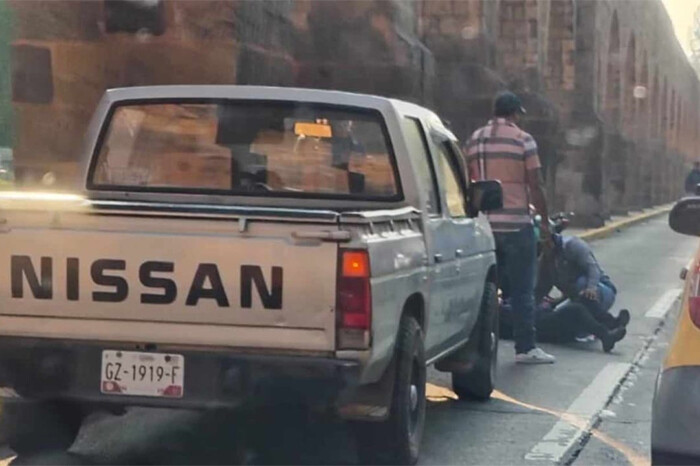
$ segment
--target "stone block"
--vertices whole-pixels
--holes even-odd
[[[528,41],[527,40],[530,36],[530,29],[529,22],[525,21],[518,21],[513,24],[514,30],[514,35],[519,38],[524,39],[520,44],[526,45]]]
[[[564,74],[562,77],[561,86],[563,90],[565,90],[570,91],[575,89],[575,76],[572,72],[571,74]]]
[[[453,0],[453,4],[452,9],[454,15],[462,17],[467,18],[471,15],[473,7],[472,4],[474,0]]]
[[[115,57],[115,52],[110,53],[110,48],[99,42],[63,42],[54,44],[52,49],[53,77],[53,83],[55,90],[55,100],[58,105],[64,104],[92,109],[99,100],[106,88],[110,87],[110,81],[106,76],[106,69],[105,62]]]
[[[19,103],[48,104],[52,102],[54,94],[51,52],[50,48],[28,45],[14,45],[11,51],[12,73],[12,101]]]
[[[528,22],[522,21],[509,20],[501,22],[501,38],[515,38],[527,40],[529,36],[529,26]]]
[[[373,29],[386,39],[386,41],[389,42],[391,36],[395,35],[395,26],[393,22],[384,14],[379,13],[375,14],[370,14],[370,23]]]
[[[78,161],[58,162],[54,160],[28,161],[21,154],[19,158],[16,155],[14,161],[15,183],[16,186],[30,190],[35,189],[47,189],[47,186],[40,182],[46,173],[51,172],[54,176],[55,182],[51,187],[58,188],[67,189],[71,191],[77,191],[83,188],[84,183],[82,179],[83,174],[81,165]],[[6,434],[0,426],[0,440]]]
[[[512,19],[513,17],[513,5],[507,2],[502,2],[504,3],[500,3],[498,11],[498,16],[501,21],[508,20]]]
[[[424,14],[428,15],[441,16],[447,16],[453,14],[452,0],[424,0]]]
[[[373,63],[356,64],[336,63],[331,67],[330,77],[327,88],[368,93],[414,100],[421,95],[420,80],[421,75],[416,69],[408,67],[402,67],[390,64],[373,62]],[[366,79],[370,75],[373,79]]]
[[[236,19],[236,3],[224,0],[179,0],[169,4],[176,27],[171,33],[176,33],[184,39],[210,41],[232,40],[236,38]]]
[[[437,18],[429,17],[424,19],[423,20],[426,28],[425,31],[426,34],[439,34],[440,30],[440,20]]]
[[[487,48],[479,37],[473,40],[465,40],[461,38],[447,37],[439,35],[434,35],[425,37],[425,44],[432,54],[437,58],[439,62],[446,63],[464,61],[472,61],[483,62],[488,59],[488,54],[491,50]]]
[[[115,44],[111,45],[109,50],[119,51],[105,63],[105,77],[114,85],[129,86],[163,84],[232,84],[236,82],[238,49],[233,42],[211,43],[207,44],[206,53],[202,53],[202,48],[196,43],[174,41],[141,44],[137,43],[124,44],[119,47]]]
[[[260,0],[256,1],[244,1],[237,3],[235,11],[235,20],[232,26],[237,41],[247,44],[254,44],[263,48],[291,52],[295,45],[295,31],[293,23],[287,13],[291,11],[291,4],[287,1]],[[349,21],[350,16],[341,16],[336,12],[327,15],[330,23],[344,18]],[[346,4],[342,1],[332,3],[339,8]]]
[[[376,0],[334,0],[329,2],[324,0],[312,0],[313,3],[311,13],[329,17],[333,15],[337,15],[348,21],[360,20],[366,16],[378,6]]]
[[[87,125],[93,109],[86,109],[64,105],[44,105],[22,104],[15,103],[15,108],[17,116],[15,134],[16,145],[14,151],[15,160],[27,162],[64,161],[77,160]]]
[[[105,0],[103,3],[103,8],[105,32],[110,33],[147,33],[155,35],[162,35],[165,31],[165,3],[160,0],[145,2],[139,2],[131,0]]]
[[[576,48],[575,40],[570,38],[561,41],[561,47],[564,52],[574,52]]]
[[[574,51],[568,51],[570,52],[565,52],[563,55],[563,64],[573,66],[575,63],[576,55]]]
[[[500,38],[504,38],[513,37],[515,34],[515,29],[516,22],[511,20],[502,20],[500,26]]]
[[[538,7],[536,3],[527,3],[525,7],[525,18],[530,19],[537,19],[538,17]]]
[[[308,30],[308,17],[312,8],[312,0],[298,0],[294,2],[294,8],[290,12],[289,18],[296,29],[300,31],[304,31]]]
[[[539,53],[535,52],[533,53],[529,53],[527,56],[526,65],[529,66],[536,66],[538,63],[538,54]]]
[[[236,81],[239,84],[251,84],[281,86],[290,86],[294,84],[295,80],[295,68],[292,58],[256,48],[244,46],[241,50],[236,66],[237,70]]]
[[[90,0],[9,0],[9,4],[12,10],[16,37],[26,40],[97,40],[100,35],[99,24],[103,21],[102,8],[102,2]]]
[[[512,18],[515,20],[521,20],[526,19],[525,16],[525,10],[524,6],[518,3],[514,3],[512,7]]]
[[[456,18],[452,17],[445,17],[440,20],[440,33],[444,35],[455,36],[461,34],[461,24]]]

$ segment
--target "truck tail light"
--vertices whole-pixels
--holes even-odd
[[[369,257],[366,250],[341,250],[339,254],[339,270],[336,289],[336,307],[338,327],[338,345],[340,349],[358,349],[367,348],[369,341],[369,331],[371,327],[371,295]]]
[[[367,251],[343,250],[340,259],[341,269],[337,287],[337,308],[340,318],[340,326],[346,328],[353,328],[366,330],[370,328],[371,320],[371,294],[369,276],[369,259]]]
[[[696,327],[700,328],[700,263],[696,263],[689,269],[693,272],[690,278],[690,287],[688,297],[689,313],[692,321]]]

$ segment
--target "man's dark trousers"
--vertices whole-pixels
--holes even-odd
[[[498,265],[500,277],[508,282],[509,297],[513,312],[513,328],[516,353],[526,353],[535,347],[535,337],[534,312],[535,308],[534,291],[536,282],[537,264],[537,246],[533,225],[526,225],[518,231],[510,232],[494,232]]]

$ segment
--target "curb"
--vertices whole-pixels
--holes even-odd
[[[616,232],[634,225],[667,213],[672,209],[673,204],[668,204],[647,212],[642,213],[631,217],[616,221],[602,227],[586,231],[578,235],[578,237],[587,241],[592,241],[608,237]]]

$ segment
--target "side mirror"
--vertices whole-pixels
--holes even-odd
[[[700,184],[696,184],[694,191],[695,196],[696,195],[700,195]]]
[[[473,181],[469,186],[468,195],[471,211],[475,213],[480,212],[486,212],[501,209],[503,206],[503,193],[500,181],[497,180]]]
[[[696,236],[700,236],[700,197],[689,197],[679,200],[674,206],[669,215],[669,224],[672,229],[677,232],[683,234]]]

